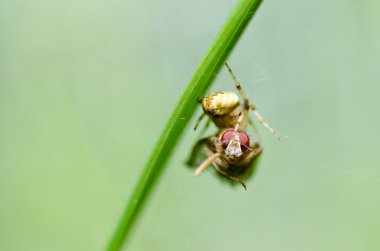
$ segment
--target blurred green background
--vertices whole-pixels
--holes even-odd
[[[0,8],[0,250],[103,250],[115,227],[146,161],[175,104],[204,54],[236,3],[232,0],[162,1],[46,1],[21,1],[1,0]],[[265,0],[228,61],[258,108],[272,126],[287,138],[277,142],[264,128],[259,128],[266,147],[255,177],[249,181],[247,193],[240,187],[232,188],[213,176],[210,170],[196,180],[184,163],[199,134],[192,131],[194,117],[140,218],[125,249],[132,250],[312,250],[380,250],[380,181],[378,96],[380,92],[380,34],[379,29],[380,3],[374,0],[298,1]],[[212,90],[235,90],[230,77],[223,68]]]

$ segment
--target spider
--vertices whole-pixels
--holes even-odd
[[[248,114],[248,110],[252,110],[255,116],[262,125],[271,132],[273,136],[277,137],[279,139],[278,133],[266,122],[262,116],[257,110],[255,106],[250,102],[248,98],[245,94],[243,90],[241,85],[236,77],[227,63],[225,64],[231,76],[240,95],[243,99],[243,103],[239,103],[239,98],[237,94],[233,92],[213,92],[206,96],[198,98],[198,102],[200,102],[202,106],[204,112],[198,119],[195,125],[194,130],[196,130],[199,124],[206,114],[207,114],[219,129],[232,128],[236,125],[240,114]],[[254,126],[253,122],[248,116],[244,116],[241,122],[241,126],[244,128],[247,122],[254,128],[255,132],[257,132]],[[206,127],[209,126],[207,122]]]
[[[251,166],[254,161],[260,154],[263,148],[259,143],[251,140],[247,133],[238,129],[246,116],[245,116],[244,112],[239,114],[235,127],[233,128],[222,129],[218,135],[202,139],[194,146],[192,155],[199,150],[198,148],[202,147],[202,151],[207,157],[197,168],[194,173],[194,176],[199,176],[208,166],[212,165],[218,173],[227,178],[242,185],[246,189],[247,189],[246,185],[238,176],[244,175]],[[192,156],[188,163],[191,166]]]

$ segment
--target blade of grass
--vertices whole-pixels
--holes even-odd
[[[237,5],[215,40],[211,47],[200,64],[173,111],[150,157],[130,199],[126,209],[122,216],[118,226],[113,235],[107,250],[111,251],[116,250],[120,250],[142,208],[144,203],[153,187],[173,150],[180,136],[194,112],[197,105],[196,99],[204,93],[208,87],[209,87],[241,35],[258,8],[262,0],[241,0]]]

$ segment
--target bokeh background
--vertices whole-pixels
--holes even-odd
[[[115,0],[75,1],[23,1],[1,0],[0,8],[0,250],[103,250],[115,227],[146,161],[174,106],[205,52],[236,3],[232,0],[158,1]],[[125,248],[129,250],[278,250],[286,251],[321,250],[380,250],[380,167],[379,152],[380,34],[379,29],[380,3],[376,1],[319,0],[299,1],[265,0],[228,61],[255,104],[271,125],[286,137],[277,142],[265,129],[259,128],[266,147],[255,177],[249,181],[247,193],[240,187],[233,188],[215,177],[210,169],[196,180],[184,163],[199,134],[192,131],[195,117],[185,132]],[[226,70],[221,70],[212,90],[235,90]]]

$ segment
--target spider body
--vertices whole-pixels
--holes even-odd
[[[235,126],[240,113],[244,112],[244,107],[240,104],[238,95],[233,92],[214,92],[200,99],[204,113],[208,115],[212,120],[217,127],[221,129],[226,128],[232,128]],[[245,124],[245,121],[242,123]]]
[[[219,174],[233,181],[241,184],[246,190],[246,185],[240,177],[252,172],[252,168],[253,163],[262,152],[263,148],[259,142],[251,139],[245,131],[247,123],[251,125],[255,132],[259,140],[259,135],[252,121],[248,115],[249,110],[251,110],[260,123],[276,137],[279,136],[269,125],[255,108],[243,91],[240,84],[227,63],[225,63],[228,70],[234,81],[236,87],[244,102],[239,102],[239,96],[233,92],[213,92],[206,96],[198,99],[202,106],[204,112],[199,118],[194,128],[194,131],[203,117],[207,115],[220,131],[216,135],[199,140],[194,147],[188,164],[191,166],[195,166],[193,159],[196,154],[200,150],[207,158],[202,160],[195,171],[193,176],[199,176],[208,166],[212,165]]]
[[[253,121],[248,117],[248,111],[251,110],[260,123],[272,133],[275,137],[280,138],[276,132],[264,119],[253,104],[248,98],[245,94],[239,82],[236,77],[226,62],[226,66],[231,76],[240,95],[243,99],[243,102],[240,102],[237,94],[233,92],[224,92],[220,91],[211,93],[205,97],[201,97],[197,100],[201,103],[204,112],[198,119],[194,128],[195,131],[200,122],[206,114],[210,118],[219,129],[231,128],[235,127],[240,114],[243,113],[247,116],[243,118],[240,124],[243,129],[247,123],[247,122],[253,126]]]

